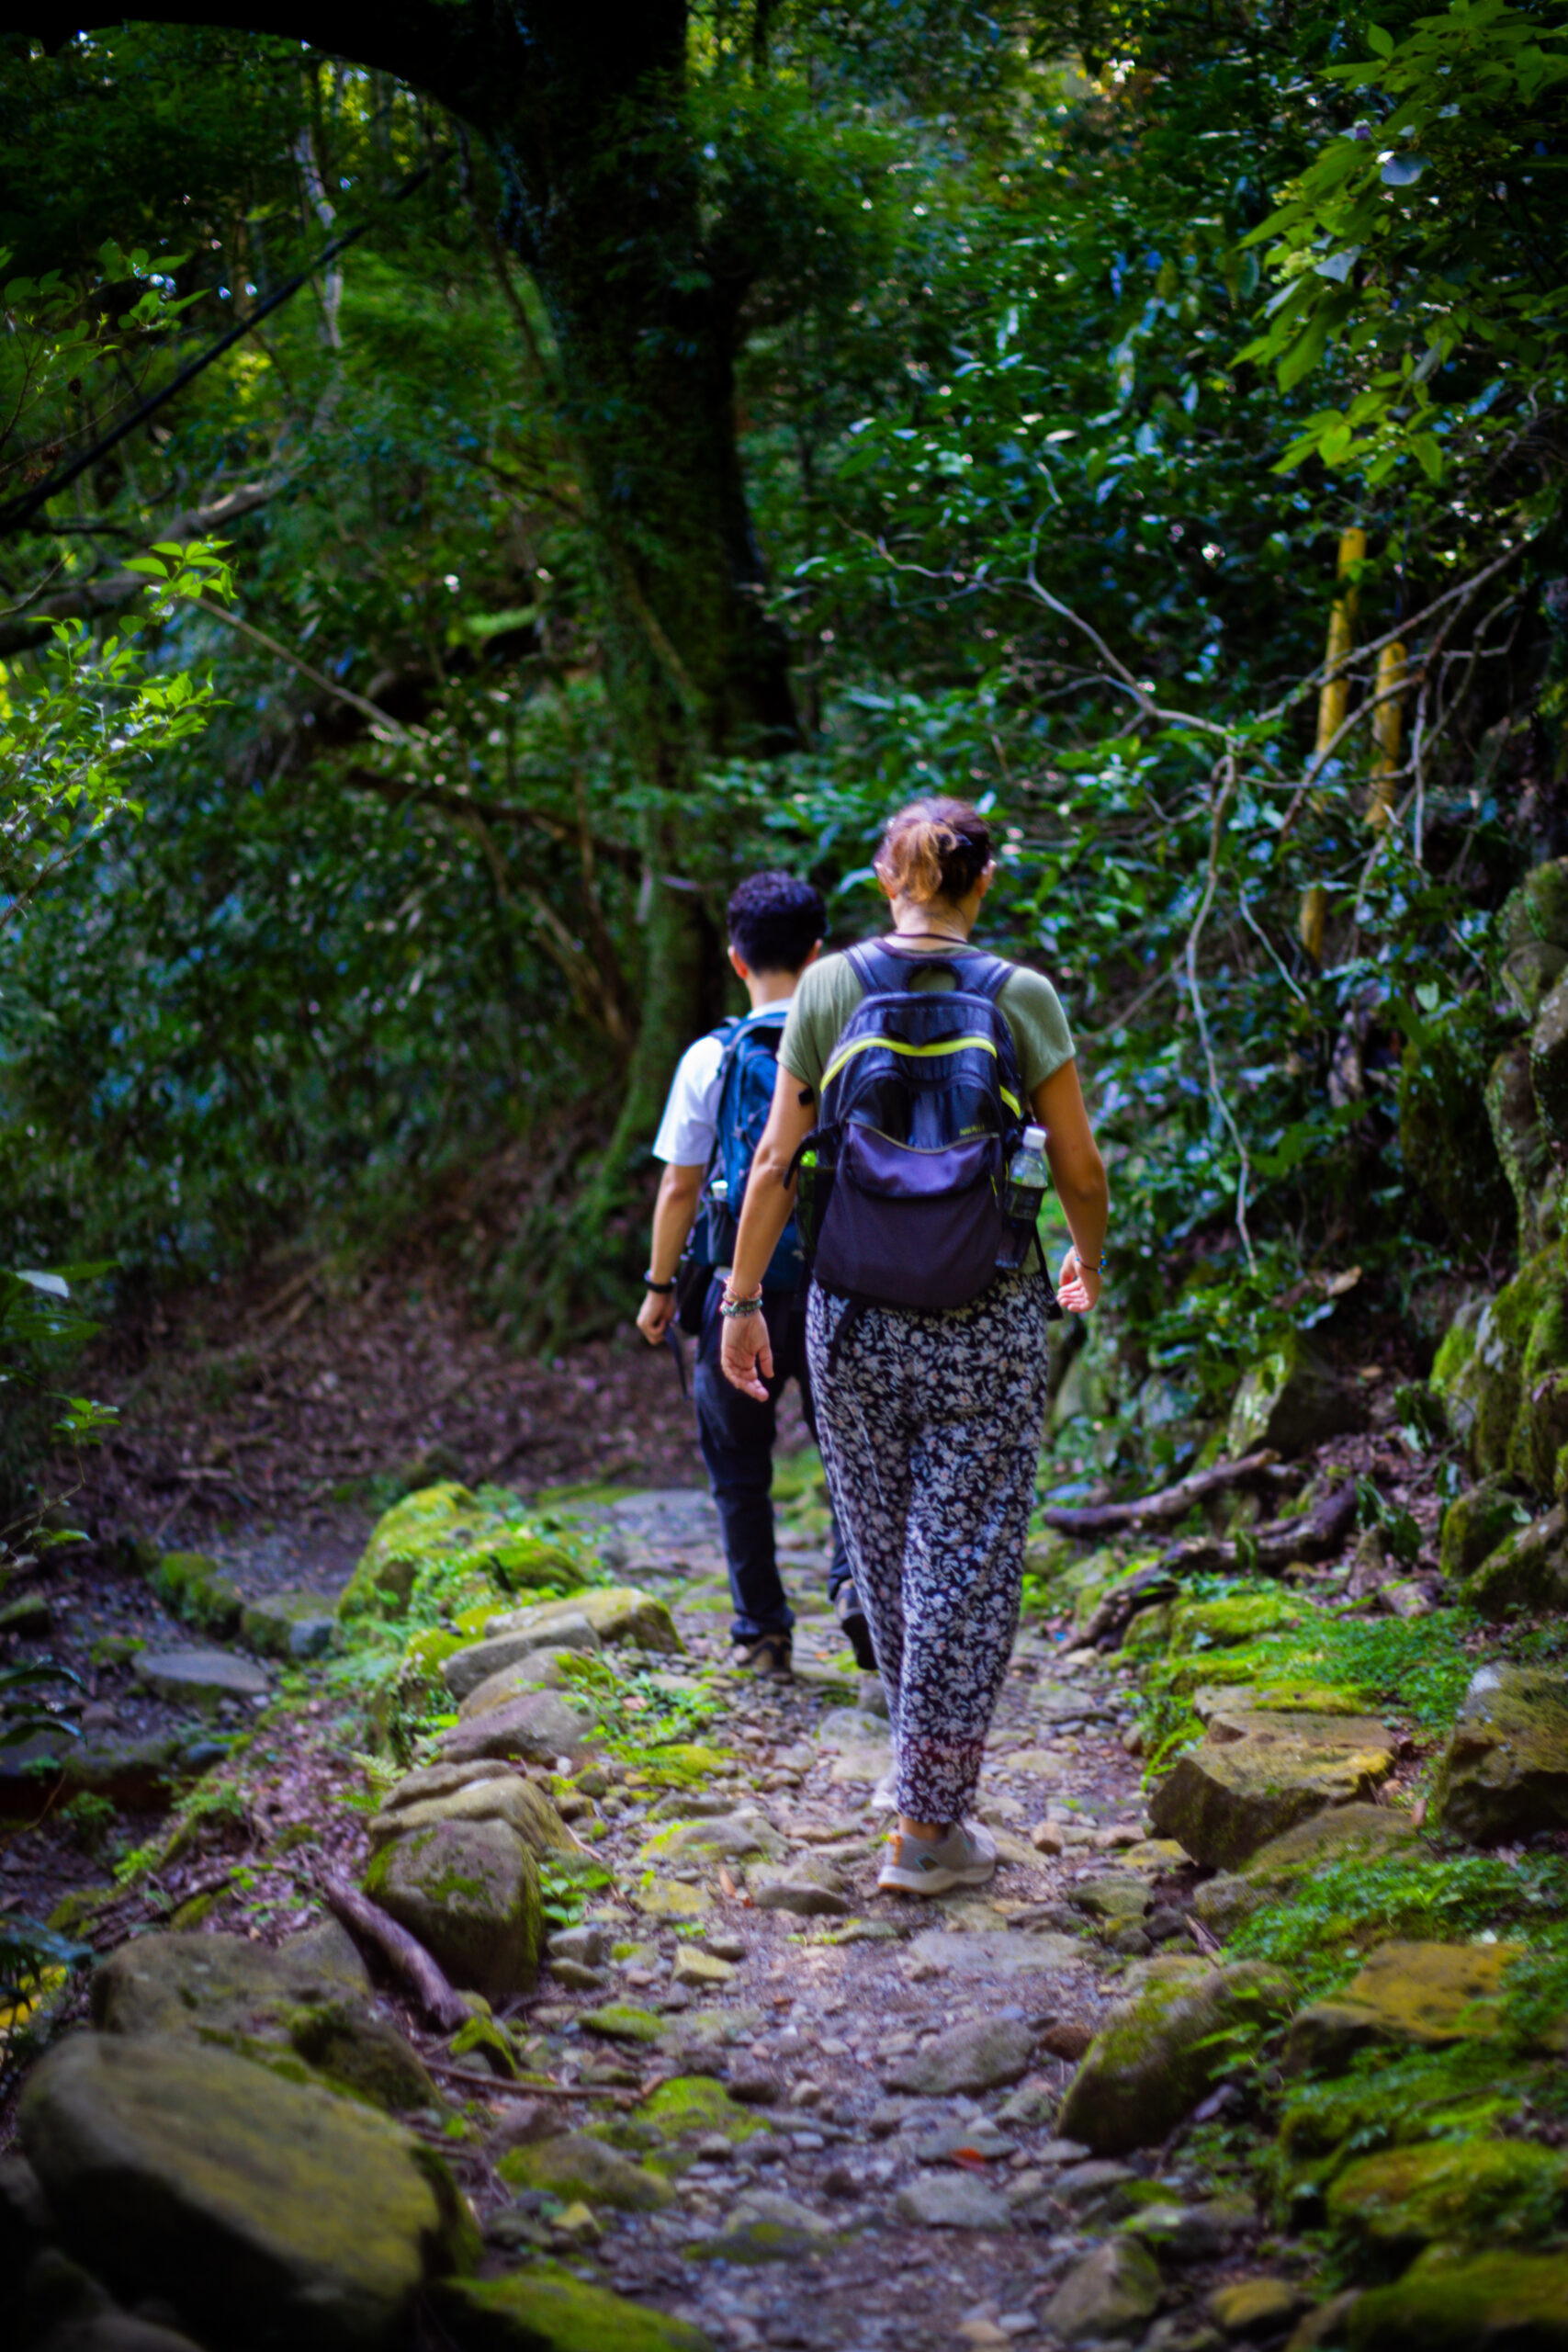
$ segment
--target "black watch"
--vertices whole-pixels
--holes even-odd
[[[645,1287],[648,1291],[658,1295],[666,1295],[673,1294],[676,1290],[678,1285],[676,1277],[665,1282],[656,1281],[649,1271],[645,1273],[643,1280]]]

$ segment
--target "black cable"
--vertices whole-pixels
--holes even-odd
[[[30,521],[39,509],[75,480],[307,283],[334,257],[369,232],[378,223],[371,219],[330,241],[308,266],[263,300],[206,351],[191,362],[75,461],[23,496],[0,506],[0,533],[31,528],[44,532],[53,531],[53,525]],[[395,191],[389,202],[400,203],[448,158],[441,154],[427,162]]]

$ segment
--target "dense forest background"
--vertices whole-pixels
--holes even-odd
[[[761,862],[817,878],[841,941],[874,921],[869,851],[887,810],[920,789],[958,790],[994,810],[1009,847],[987,938],[1057,980],[1113,1171],[1114,1322],[1133,1435],[1181,1425],[1285,1329],[1379,1318],[1428,1354],[1460,1296],[1557,1231],[1558,1142],[1498,1080],[1555,970],[1519,967],[1495,916],[1528,870],[1568,850],[1562,31],[1543,6],[1127,6],[985,9],[942,0],[703,6],[536,16],[541,86],[507,81],[499,15],[393,9],[375,56],[340,56],[337,19],[210,7],[232,26],[39,24],[0,43],[0,531],[6,779],[0,823],[0,1266],[99,1265],[109,1310],[302,1250],[355,1264],[416,1230],[521,1347],[609,1327],[642,1261],[653,1123],[676,1052],[726,1007],[721,911],[734,880]]]

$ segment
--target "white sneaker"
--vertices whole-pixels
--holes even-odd
[[[988,1882],[997,1869],[997,1851],[993,1836],[983,1825],[955,1823],[937,1840],[923,1839],[894,1829],[887,1838],[888,1856],[878,1875],[878,1891],[894,1891],[926,1896],[937,1895],[954,1887],[981,1885]]]

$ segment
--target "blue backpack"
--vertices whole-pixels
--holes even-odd
[[[718,1033],[725,1040],[719,1075],[715,1142],[706,1174],[698,1227],[694,1231],[690,1255],[710,1267],[732,1263],[747,1180],[772,1106],[777,1073],[779,1046],[790,1007],[777,1003],[724,1023]],[[765,1289],[795,1290],[804,1277],[807,1259],[798,1226],[792,1214],[762,1278]]]
[[[797,1212],[803,1212],[818,1284],[863,1308],[870,1304],[941,1311],[968,1306],[995,1282],[999,1268],[1022,1268],[1032,1252],[1046,1281],[1048,1317],[1059,1315],[1031,1207],[1022,1216],[1010,1198],[1009,1165],[1029,1115],[1012,1035],[998,999],[1015,967],[989,955],[932,959],[879,943],[851,947],[845,954],[864,992],[839,1037],[822,1079],[818,1125],[800,1147]],[[910,984],[933,967],[949,972],[955,985],[934,992]]]

